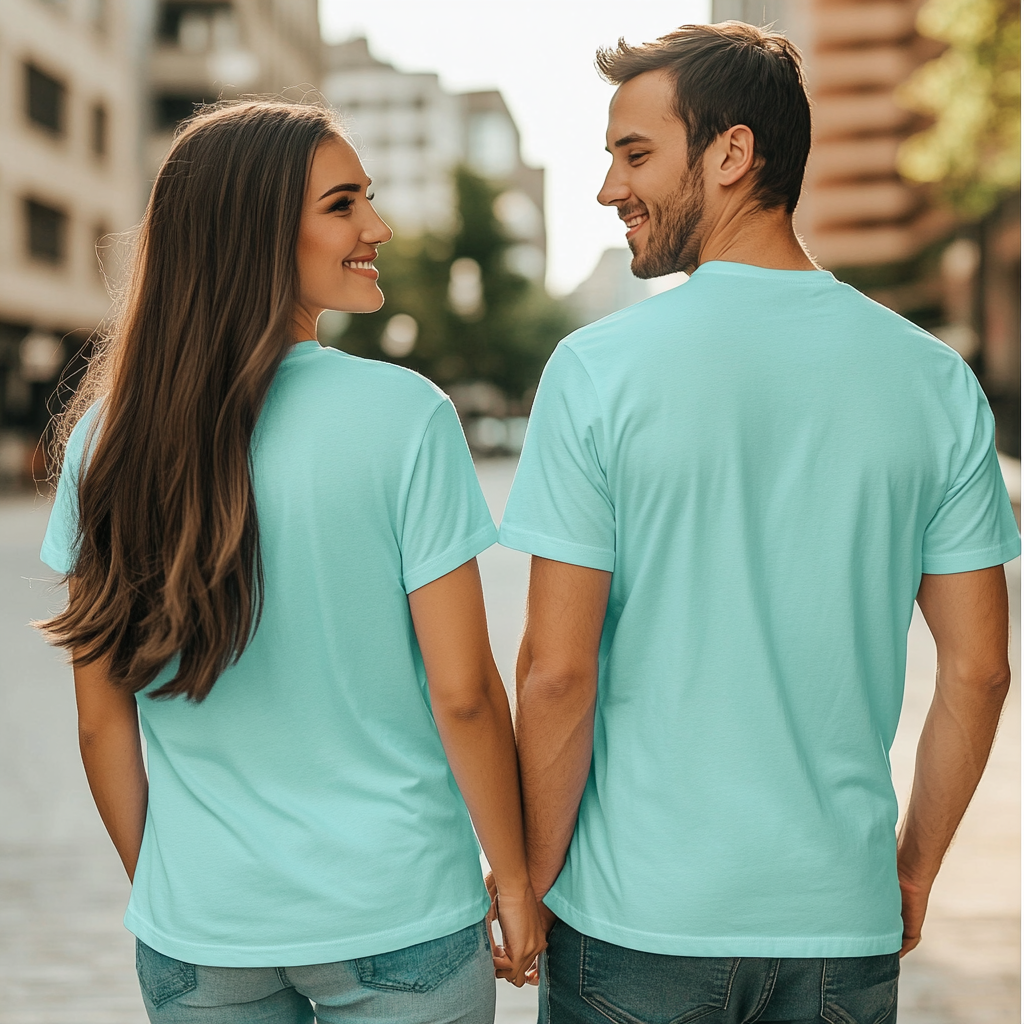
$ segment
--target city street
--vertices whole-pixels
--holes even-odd
[[[120,923],[129,887],[94,809],[78,758],[72,676],[60,653],[48,647],[26,624],[59,608],[63,599],[37,555],[49,508],[42,498],[0,498],[0,1024],[144,1024],[145,1018],[135,979],[133,940]],[[1020,749],[1019,636],[1013,646],[1015,681],[990,766],[933,893],[924,941],[903,963],[899,1024],[1014,1024],[1019,1020],[1020,824]],[[527,557],[495,546],[480,557],[496,658],[506,681],[510,682],[526,587]],[[931,698],[935,651],[920,616],[915,615],[910,637],[907,688],[902,721],[891,757],[900,800],[909,792],[916,738]],[[514,470],[513,459],[480,461],[479,475],[495,518],[499,517]],[[499,1022],[535,1021],[536,992],[499,985]],[[1012,614],[1019,622],[1020,560],[1008,567]]]

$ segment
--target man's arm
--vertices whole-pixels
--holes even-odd
[[[564,863],[591,763],[598,674],[598,654],[612,573],[536,557],[532,557],[525,629],[517,661],[516,737],[519,754],[528,862],[534,890],[539,900],[548,892]]]
[[[916,598],[937,645],[936,689],[918,747],[914,781],[908,810],[900,831],[897,861],[903,900],[904,933],[901,957],[919,944],[929,894],[943,858],[982,775],[990,751],[1010,681],[1008,657],[1008,599],[1002,565],[973,572],[923,576]]]

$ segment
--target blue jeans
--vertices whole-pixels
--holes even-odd
[[[541,959],[540,1024],[712,1024],[745,1024],[777,1022],[792,1024],[895,1024],[899,962],[898,954],[830,959],[681,957],[640,952],[582,935],[559,920],[550,932],[548,949]]]
[[[296,967],[232,968],[193,965],[167,957],[137,940],[137,969],[146,1009],[153,1024],[305,1024],[379,1020],[405,1024],[493,1024],[495,1008],[495,982],[487,932],[482,922],[450,935],[393,952],[334,963]]]

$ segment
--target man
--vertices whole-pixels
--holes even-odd
[[[1019,554],[1019,537],[996,461],[991,413],[972,373],[953,350],[814,266],[791,225],[810,142],[810,114],[797,50],[782,37],[737,23],[684,27],[654,43],[599,52],[600,71],[616,85],[606,137],[612,165],[598,199],[623,219],[637,277],[689,272],[687,283],[582,329],[561,343],[545,370],[500,535],[501,543],[533,554],[526,628],[519,657],[517,723],[532,879],[554,922],[541,978],[542,1019],[560,1022],[778,1021],[892,1024],[900,955],[918,943],[931,883],[984,767],[1009,680],[1004,562]],[[939,659],[936,694],[921,740],[914,791],[898,844],[888,757],[901,706],[907,636],[915,596],[936,639]]]

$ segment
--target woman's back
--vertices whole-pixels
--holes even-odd
[[[251,448],[264,577],[262,620],[247,648],[201,703],[147,697],[175,672],[172,664],[137,698],[147,743],[151,793],[146,831],[125,924],[148,944],[180,960],[226,966],[298,965],[350,959],[423,942],[479,921],[488,907],[469,815],[452,777],[430,710],[426,681],[406,594],[452,571],[493,542],[494,532],[454,410],[444,395],[421,377],[389,364],[360,360],[307,341],[294,346],[281,364],[262,411]],[[58,569],[70,569],[70,535],[59,528],[72,517],[55,514],[43,556]],[[68,467],[73,467],[89,424],[83,421],[69,446]],[[74,501],[66,468],[57,504]]]

